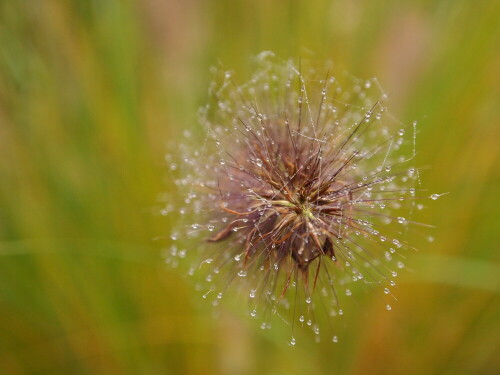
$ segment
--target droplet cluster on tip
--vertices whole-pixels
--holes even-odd
[[[357,289],[352,283],[383,285],[382,298],[390,298],[399,270],[404,268],[404,251],[413,248],[404,240],[408,227],[420,224],[411,220],[413,211],[425,208],[422,201],[438,199],[440,194],[428,194],[420,188],[420,172],[414,165],[417,124],[405,125],[390,116],[385,105],[386,97],[376,79],[362,80],[351,77],[337,78],[326,69],[299,68],[290,61],[281,61],[268,52],[257,56],[258,69],[248,82],[238,84],[229,70],[213,69],[214,80],[210,86],[211,102],[199,112],[207,137],[198,145],[180,146],[177,155],[166,158],[178,189],[185,195],[177,206],[167,202],[160,214],[175,217],[176,226],[170,235],[173,245],[166,253],[166,262],[174,267],[192,251],[193,244],[198,245],[202,260],[191,265],[187,274],[202,273],[204,281],[196,284],[204,299],[221,300],[226,290],[232,289],[248,297],[249,315],[262,321],[261,329],[270,329],[272,319],[310,328],[319,341],[321,314],[331,319],[343,316],[342,298],[353,298]],[[339,342],[335,332],[329,332],[330,341]],[[180,249],[181,242],[192,248]],[[290,345],[296,345],[296,338],[291,338]],[[387,311],[392,309],[390,304],[384,303]]]

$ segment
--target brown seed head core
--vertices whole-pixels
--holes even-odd
[[[288,121],[281,126],[277,127],[261,118],[260,123],[262,130],[258,136],[253,129],[245,126],[249,133],[244,146],[236,156],[231,155],[227,164],[231,172],[220,177],[218,186],[220,194],[222,210],[237,217],[208,240],[214,243],[229,238],[238,222],[242,221],[248,224],[238,235],[244,236],[244,257],[246,264],[264,253],[274,263],[280,264],[287,259],[292,259],[301,271],[307,273],[310,264],[319,257],[327,256],[335,260],[335,240],[341,239],[348,227],[355,228],[357,224],[351,220],[347,221],[355,191],[340,174],[348,164],[347,160],[339,158],[336,148],[320,139],[297,137]],[[350,160],[357,155],[355,151]]]

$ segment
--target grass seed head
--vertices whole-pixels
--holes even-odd
[[[416,124],[402,125],[389,114],[385,105],[386,96],[375,79],[363,81],[346,75],[338,79],[326,69],[302,69],[290,61],[281,61],[268,52],[256,57],[258,68],[250,80],[242,84],[237,83],[231,72],[216,68],[210,90],[211,103],[199,111],[207,136],[200,148],[182,147],[183,164],[175,183],[187,194],[179,211],[183,216],[196,221],[175,232],[173,239],[186,232],[197,239],[204,258],[189,271],[204,270],[206,283],[199,285],[205,299],[212,295],[215,306],[231,284],[249,296],[250,316],[260,315],[264,328],[268,328],[273,315],[290,324],[310,327],[319,338],[318,312],[333,316],[343,315],[340,296],[351,296],[351,282],[384,284],[384,294],[390,294],[398,269],[404,267],[402,252],[412,248],[404,240],[408,226],[416,224],[405,217],[421,207],[418,194],[419,172],[414,166]]]

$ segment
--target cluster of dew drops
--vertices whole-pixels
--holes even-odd
[[[245,145],[236,118],[242,118],[250,124],[277,116],[274,107],[261,105],[257,114],[241,97],[263,98],[274,90],[278,94],[283,90],[291,91],[289,100],[304,104],[305,113],[316,111],[313,89],[308,92],[307,81],[291,62],[277,62],[273,55],[267,53],[258,56],[260,66],[250,80],[240,85],[233,84],[232,72],[215,68],[213,72],[218,78],[210,85],[210,93],[217,97],[216,105],[200,108],[200,121],[207,136],[197,141],[190,131],[184,131],[184,142],[176,146],[176,151],[166,155],[169,177],[183,197],[179,198],[166,193],[160,197],[159,214],[171,218],[173,229],[169,236],[170,244],[163,252],[165,263],[175,269],[182,263],[190,263],[187,273],[191,278],[198,273],[203,276],[194,284],[204,300],[210,300],[213,306],[217,306],[231,284],[241,284],[239,290],[244,291],[249,301],[249,314],[251,318],[261,318],[261,329],[271,329],[271,317],[276,316],[286,323],[310,328],[314,332],[316,340],[320,341],[320,329],[314,314],[315,306],[319,304],[309,295],[298,293],[305,311],[295,312],[296,301],[290,301],[288,297],[280,298],[271,289],[259,290],[258,284],[260,276],[241,267],[244,257],[234,244],[208,244],[204,241],[231,220],[230,215],[221,215],[218,209],[217,176],[221,173],[227,173],[226,165],[229,161],[226,150]],[[376,214],[359,220],[365,232],[353,231],[349,236],[369,242],[376,238],[381,251],[379,257],[361,262],[363,250],[356,246],[348,247],[346,239],[338,239],[336,243],[346,249],[342,275],[336,278],[335,292],[324,283],[315,292],[328,306],[328,314],[330,319],[342,317],[344,312],[339,303],[342,298],[352,296],[354,290],[348,286],[353,282],[382,285],[384,294],[394,299],[391,288],[396,286],[397,273],[404,268],[404,251],[415,249],[397,236],[404,239],[410,227],[420,225],[411,220],[414,210],[423,210],[425,199],[436,200],[443,194],[431,194],[421,188],[420,171],[415,165],[417,122],[407,125],[401,123],[389,114],[383,103],[387,98],[376,79],[360,80],[349,76],[346,85],[341,84],[332,75],[327,82],[319,80],[323,110],[321,119],[326,119],[334,125],[336,130],[326,141],[338,143],[360,119],[374,122],[366,134],[356,140],[355,146],[366,156],[359,163],[350,165],[346,171],[360,178],[359,187],[375,174],[379,177],[378,183],[366,189],[356,203]],[[370,280],[364,270],[380,266],[388,274],[381,279]],[[390,137],[391,141],[386,143],[379,152],[371,154],[368,150]],[[313,137],[316,132],[309,125],[298,136]],[[260,304],[255,302],[260,292],[268,305],[259,313]],[[230,282],[223,276],[228,268],[238,272]],[[391,226],[392,235],[378,232],[380,226]],[[240,226],[235,226],[231,229],[236,232],[247,225],[243,218]],[[332,343],[337,343],[339,339],[332,329],[330,335]],[[261,167],[262,160],[252,158],[249,162]],[[224,262],[217,262],[216,254],[222,252]],[[293,79],[299,80],[298,89],[293,90]],[[294,290],[298,281],[293,279],[289,290]],[[405,216],[392,214],[399,210],[405,210]],[[296,346],[296,339],[292,336],[289,345]],[[393,307],[387,302],[385,309],[390,311]],[[375,100],[380,104],[374,109]]]

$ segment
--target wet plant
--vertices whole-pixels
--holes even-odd
[[[179,148],[179,154],[166,158],[175,174],[175,184],[186,194],[180,207],[168,206],[163,210],[182,217],[171,236],[174,243],[167,256],[167,263],[176,266],[179,258],[186,257],[186,250],[179,250],[177,242],[188,237],[189,246],[197,242],[201,259],[193,264],[188,273],[202,273],[204,280],[197,288],[216,306],[230,288],[248,297],[250,315],[261,320],[262,329],[270,328],[273,318],[294,326],[310,327],[319,340],[321,315],[331,318],[343,315],[342,300],[352,295],[352,283],[381,285],[385,295],[390,297],[399,269],[403,268],[404,251],[415,249],[404,240],[409,227],[423,225],[410,219],[414,210],[423,208],[422,199],[437,199],[439,195],[429,195],[420,188],[420,175],[415,166],[417,124],[404,125],[390,115],[385,104],[387,98],[376,79],[360,80],[345,74],[337,79],[328,67],[317,69],[277,59],[270,53],[263,53],[256,58],[257,70],[248,82],[238,84],[230,71],[214,67],[214,79],[209,90],[211,102],[199,111],[206,137],[199,147],[184,145]],[[327,329],[333,342],[339,341],[331,325]]]

